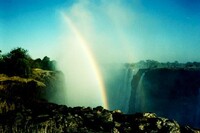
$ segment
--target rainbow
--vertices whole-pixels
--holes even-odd
[[[81,34],[79,30],[77,28],[73,23],[72,21],[66,14],[62,13],[61,13],[65,21],[69,27],[70,29],[74,34],[76,38],[80,43],[80,46],[83,50],[88,60],[92,70],[91,70],[94,74],[95,77],[98,84],[99,90],[100,88],[101,97],[103,105],[104,108],[109,109],[106,93],[106,89],[103,81],[101,73],[100,74],[99,69],[97,63],[96,63],[93,55],[91,51],[89,45],[88,47],[88,43]]]

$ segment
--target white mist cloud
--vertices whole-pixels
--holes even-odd
[[[105,64],[122,63],[131,61],[132,62],[134,58],[134,52],[130,51],[134,45],[133,39],[129,33],[131,27],[134,22],[134,14],[130,10],[123,2],[119,0],[115,1],[105,1],[103,0],[96,3],[92,1],[82,1],[80,0],[69,8],[69,9],[61,11],[61,15],[63,23],[63,35],[61,38],[62,42],[61,47],[59,50],[60,58],[58,59],[59,63],[59,68],[64,72],[66,79],[66,91],[67,99],[67,104],[71,106],[81,105],[84,106],[94,106],[103,105],[103,100],[106,96],[102,94],[101,90],[104,89],[100,84],[99,86],[98,79],[102,77],[99,73],[99,75],[95,74],[95,70],[93,69],[97,69],[91,66],[95,63],[89,60],[88,53],[80,46],[85,45],[90,48],[89,53],[96,62],[98,66],[99,71],[103,68]],[[69,19],[70,22],[66,22],[66,18]]]
[[[82,34],[82,35],[89,43],[97,60],[102,63],[109,62],[109,63],[114,62],[130,62],[130,57],[134,61],[134,51],[130,51],[134,49],[135,43],[133,36],[130,34],[132,26],[134,23],[135,14],[131,10],[124,2],[120,0],[112,1],[107,1],[103,0],[96,3],[93,1],[79,1],[66,11],[65,12],[67,15],[73,22],[77,27]]]

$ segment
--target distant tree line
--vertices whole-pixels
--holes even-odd
[[[195,62],[179,63],[178,61],[170,62],[165,62],[167,63],[160,62],[153,60],[141,60],[141,61],[134,63],[130,63],[132,64],[126,63],[125,66],[127,67],[131,67],[139,69],[147,69],[151,68],[149,69],[164,68],[200,68],[200,62]]]
[[[2,73],[6,74],[10,76],[16,76],[27,77],[31,76],[33,67],[34,68],[39,68],[41,69],[54,71],[55,69],[55,61],[51,61],[49,57],[46,56],[42,59],[39,58],[34,60],[29,56],[28,51],[24,49],[19,47],[12,50],[8,53],[4,54],[1,54],[2,51],[0,49],[0,73]]]

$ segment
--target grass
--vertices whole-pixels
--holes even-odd
[[[0,74],[0,90],[2,90],[8,87],[5,87],[8,85],[7,81],[13,81],[13,83],[17,83],[15,82],[22,83],[27,83],[33,81],[35,81],[36,82],[38,86],[43,87],[47,86],[44,84],[44,83],[33,78],[24,78],[17,76],[12,76],[10,77],[4,74]]]

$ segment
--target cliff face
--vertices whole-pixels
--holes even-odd
[[[45,92],[42,96],[43,99],[47,99],[48,101],[60,104],[64,104],[66,103],[65,94],[65,81],[63,73],[59,71],[51,71],[39,69],[33,69],[33,73],[32,78],[36,80],[45,84]]]
[[[133,77],[132,84],[132,88],[130,104],[129,113],[140,112],[154,112],[162,116],[163,116],[175,119],[183,124],[187,124],[199,127],[200,123],[200,79],[200,70],[196,69],[171,69],[164,68],[160,69],[147,69],[139,70],[137,74]]]
[[[24,78],[22,78],[17,76],[9,77],[5,75],[1,74],[0,75],[0,95],[4,97],[20,97],[26,99],[30,99],[28,98],[35,99],[42,98],[42,95],[45,93],[46,89],[46,85],[44,83],[34,79],[28,78],[30,79]]]
[[[0,74],[0,95],[4,97],[19,97],[23,99],[40,99],[47,100],[52,102],[59,103],[66,102],[63,100],[64,94],[63,95],[64,83],[64,77],[62,73],[58,71],[50,71],[39,69],[33,69],[33,73],[31,77],[27,78],[23,78],[18,76],[7,77],[9,76],[2,74]]]

